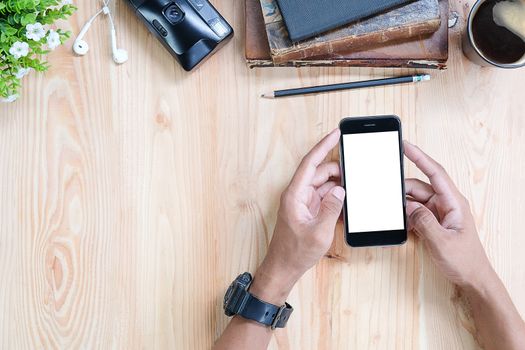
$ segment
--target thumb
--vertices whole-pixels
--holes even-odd
[[[335,186],[325,195],[322,201],[318,217],[319,221],[324,225],[328,225],[334,228],[336,224],[341,212],[345,195],[345,190],[339,186]]]
[[[439,237],[444,232],[442,227],[432,212],[427,208],[421,204],[417,203],[419,206],[414,210],[412,212],[409,217],[409,223],[412,228],[423,238],[428,239],[432,241]]]

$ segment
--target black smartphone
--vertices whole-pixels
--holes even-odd
[[[208,0],[127,0],[134,9],[136,14],[163,45],[178,61],[185,71],[191,71],[220,48],[233,37],[234,31],[229,24]]]
[[[345,240],[351,247],[401,245],[407,240],[407,233],[403,163],[403,155],[401,121],[398,116],[357,117],[344,118],[339,125],[341,131],[340,150],[340,156],[342,175],[342,181],[346,194],[343,211],[344,219]]]

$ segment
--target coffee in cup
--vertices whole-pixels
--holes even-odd
[[[525,65],[525,0],[508,0],[504,1],[490,0],[478,0],[474,5],[470,12],[467,26],[467,31],[463,41],[463,50],[465,54],[471,61],[484,66],[490,65],[505,68],[517,68]]]

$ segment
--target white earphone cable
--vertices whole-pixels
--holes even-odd
[[[116,44],[116,30],[114,20],[110,8],[110,0],[101,0],[102,8],[99,10],[85,23],[80,32],[77,36],[73,45],[73,51],[77,54],[82,56],[86,54],[89,49],[89,45],[83,39],[91,25],[100,14],[103,14],[107,16],[110,24],[110,32],[111,44],[113,59],[117,64],[122,64],[128,60],[128,56],[127,51],[123,49],[119,49]]]
[[[114,21],[110,10],[109,4],[110,6],[110,0],[100,0],[103,2],[104,8],[106,8],[108,9],[106,14],[107,14],[112,28],[116,28],[115,27]],[[103,9],[102,11],[104,11]]]

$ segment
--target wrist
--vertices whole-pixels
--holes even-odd
[[[253,281],[249,290],[251,294],[252,294],[261,300],[276,305],[283,305],[292,289],[295,284],[296,280],[294,276],[285,272],[283,268],[281,271],[268,267],[264,261],[254,274]]]
[[[482,295],[486,293],[488,289],[494,286],[494,282],[499,282],[499,278],[494,270],[488,261],[484,264],[476,271],[476,272],[473,276],[462,285],[458,286],[466,292],[470,293],[474,293]]]

